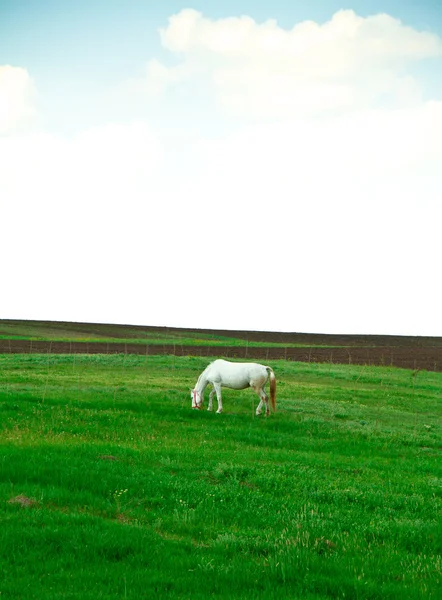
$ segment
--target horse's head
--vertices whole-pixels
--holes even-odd
[[[201,409],[202,407],[202,400],[200,392],[195,389],[194,389],[189,393],[191,394],[192,402],[192,408],[195,409]]]

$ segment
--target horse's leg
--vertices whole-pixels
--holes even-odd
[[[212,411],[213,397],[215,393],[215,388],[214,386],[210,393],[209,398],[208,411]]]
[[[270,412],[269,409],[269,403],[267,395],[264,390],[264,389],[259,387],[255,387],[254,390],[260,398],[260,402],[256,410],[256,415],[259,416],[262,412],[262,407],[264,403],[266,407],[266,416],[268,416]]]
[[[218,408],[217,413],[221,413],[223,409],[222,402],[221,384],[217,383],[214,383],[213,385],[216,393],[218,405]]]
[[[263,388],[261,390],[261,398],[264,399],[265,404],[266,408],[266,416],[269,416],[270,412],[269,407],[269,400],[267,395]]]

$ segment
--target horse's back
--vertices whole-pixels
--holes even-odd
[[[263,383],[267,380],[267,370],[265,366],[255,363],[242,363],[230,362],[222,359],[218,359],[209,365],[207,376],[209,379],[226,387],[241,389]]]

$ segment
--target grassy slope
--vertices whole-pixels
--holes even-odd
[[[278,413],[265,420],[252,417],[256,401],[251,390],[224,392],[225,415],[191,411],[188,391],[207,361],[190,357],[0,355],[0,553],[2,598],[152,598],[208,598],[437,598],[442,584],[442,536],[441,409],[442,374],[387,369],[277,362],[273,365],[278,376]]]
[[[298,346],[303,344],[283,344],[268,342],[248,342],[241,338],[195,330],[177,329],[145,328],[126,325],[96,324],[52,322],[24,321],[0,321],[0,339],[12,339],[52,341],[68,341],[107,342],[150,344],[172,344],[226,346],[243,346],[247,344],[251,346],[289,346],[294,345]]]
[[[100,324],[89,324],[54,322],[22,321],[0,321],[0,338],[7,339],[62,341],[116,342],[120,342],[159,344],[169,343],[192,344],[208,344],[235,345],[244,343],[236,339],[223,336],[216,336],[184,330],[175,332],[176,334],[162,332],[154,329],[150,330],[128,326]]]

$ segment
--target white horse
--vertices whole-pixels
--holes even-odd
[[[269,415],[269,402],[268,397],[263,388],[270,377],[270,393],[273,411],[276,411],[276,379],[273,371],[271,367],[253,363],[237,363],[218,359],[213,362],[203,371],[199,377],[195,387],[191,392],[192,404],[192,408],[197,409],[201,409],[204,401],[204,391],[209,383],[213,386],[209,399],[208,410],[211,411],[214,392],[217,396],[218,406],[217,414],[223,411],[221,388],[222,386],[233,389],[244,389],[250,387],[257,393],[260,398],[260,402],[256,410],[256,415],[261,415],[263,403],[266,407],[266,415]]]

